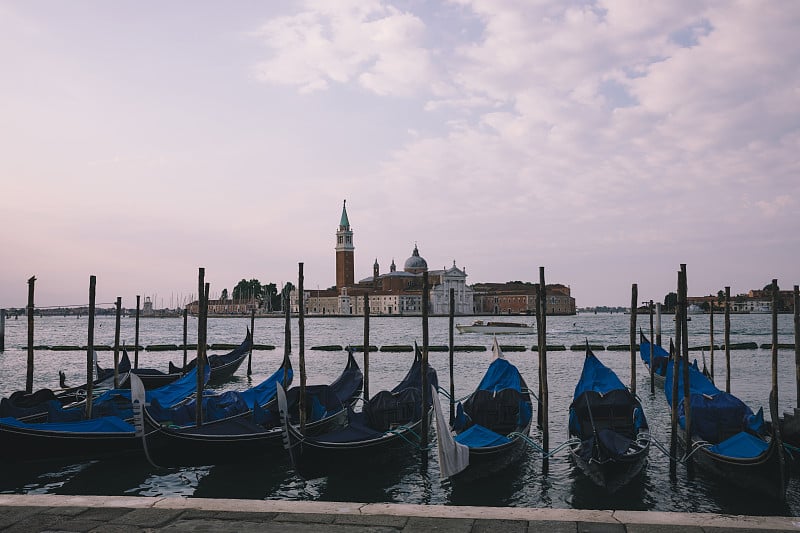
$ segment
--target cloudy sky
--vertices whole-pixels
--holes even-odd
[[[246,276],[268,282],[297,281],[297,262],[304,262],[307,289],[334,285],[334,237],[344,198],[355,234],[357,279],[370,275],[376,257],[384,272],[393,258],[401,266],[416,243],[431,268],[466,266],[469,282],[533,280],[544,265],[548,281],[570,284],[578,306],[629,304],[631,283],[638,282],[640,298],[659,300],[675,286],[680,263],[688,264],[689,294],[708,294],[730,284],[734,293],[762,287],[775,277],[786,290],[800,279],[800,4],[794,0],[768,2],[499,0],[246,2],[17,1],[0,2],[0,308],[25,305],[27,277],[37,275],[37,305],[86,303],[90,273],[98,276],[98,302],[111,302],[118,295],[130,307],[136,294],[156,296],[163,306],[196,291],[198,266],[205,267],[213,296]]]

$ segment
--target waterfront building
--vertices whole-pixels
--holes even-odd
[[[513,281],[505,283],[481,283],[473,285],[476,314],[535,314],[537,297],[534,284],[529,282]],[[562,284],[547,284],[546,289],[546,311],[548,315],[574,315],[576,311],[575,300],[571,295],[570,287]]]

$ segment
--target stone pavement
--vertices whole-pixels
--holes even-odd
[[[709,532],[800,531],[800,519],[791,517],[765,517],[657,512],[605,511],[515,508],[471,507],[290,501],[272,500],[268,501],[183,498],[33,495],[0,495],[0,532],[59,532],[66,531],[123,533],[144,531],[183,532],[193,531],[214,532],[349,533],[364,532],[520,533],[626,533]]]

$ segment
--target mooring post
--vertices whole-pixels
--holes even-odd
[[[795,346],[796,383],[797,394],[796,392],[796,402],[797,408],[800,408],[800,287],[794,284],[793,293],[794,328]]]
[[[33,275],[28,281],[27,329],[28,327],[27,357],[26,392],[30,394],[33,388],[34,360],[34,295],[36,278]]]
[[[135,328],[134,356],[134,369],[138,369],[138,360],[139,342],[140,320],[140,295],[136,295],[136,300]]]
[[[542,360],[541,354],[542,336],[543,329],[542,325],[541,306],[540,301],[541,297],[540,284],[534,284],[535,304],[535,313],[537,333],[538,376],[537,424],[540,429],[542,428],[543,408],[542,400],[543,396]]]
[[[304,262],[298,262],[298,285],[297,289],[298,301],[298,318],[299,366],[300,377],[299,412],[300,430],[301,434],[305,434],[306,416],[306,375],[304,349],[304,274],[303,270],[304,266]]]
[[[730,287],[726,285],[725,290],[724,329],[725,357],[726,359],[726,392],[730,394],[731,386],[731,368],[730,345]]]
[[[420,438],[420,445],[423,450],[427,449],[428,440],[429,420],[428,416],[429,412],[428,406],[431,393],[429,389],[428,376],[428,364],[429,332],[428,327],[429,287],[429,275],[426,269],[423,273],[422,316],[422,324],[423,342],[421,366],[422,374],[421,378],[422,390],[422,414]],[[423,451],[423,456],[427,458],[427,453]]]
[[[6,311],[5,309],[0,309],[0,352],[4,352],[5,323]]]
[[[709,321],[710,341],[709,349],[710,351],[710,370],[711,380],[714,384],[715,364],[714,357],[715,353],[714,338],[714,304],[713,299],[710,303]]]
[[[121,297],[117,297],[116,302],[115,338],[114,349],[114,387],[115,389],[119,388],[119,359],[121,315]]]
[[[455,398],[454,375],[454,326],[455,304],[455,289],[450,287],[449,292],[449,361],[450,393],[450,419],[451,425],[455,420]]]
[[[650,300],[648,305],[649,311],[650,340],[649,366],[650,376],[650,390],[651,394],[655,394],[654,379],[654,347],[655,343],[654,330],[653,301],[654,300]]]
[[[662,341],[662,329],[661,325],[662,309],[662,305],[660,302],[656,304],[656,322],[655,337],[654,341],[656,345],[663,346]],[[651,343],[653,340],[651,336]]]
[[[775,401],[777,403],[779,399],[778,378],[778,313],[779,293],[778,280],[773,278],[771,287],[772,291],[772,377],[772,390],[774,391]]]
[[[187,359],[187,353],[188,349],[187,345],[188,339],[188,309],[184,307],[183,312],[183,369],[185,370],[188,362]]]
[[[96,285],[96,276],[90,275],[89,296],[88,336],[87,349],[87,367],[86,415],[87,419],[91,419],[92,415],[94,368],[94,331],[95,309]]]
[[[685,421],[685,439],[687,452],[691,450],[692,442],[692,416],[690,398],[691,400],[689,359],[688,344],[688,326],[687,303],[688,290],[686,264],[681,264],[679,296],[678,295],[681,318],[680,326],[682,330],[683,376],[684,413]],[[686,458],[687,465],[691,465],[691,455]]]
[[[675,310],[675,343],[670,345],[673,364],[671,394],[671,430],[670,463],[671,473],[674,474],[677,467],[675,457],[677,453],[678,405],[678,374],[680,369],[679,362],[681,357],[682,333],[680,305],[676,305]],[[678,293],[680,293],[681,281],[681,275],[679,271],[678,276]]]
[[[198,427],[202,425],[202,401],[204,384],[204,370],[203,366],[206,343],[204,336],[204,318],[203,314],[205,293],[205,269],[200,267],[198,273],[198,318],[197,341],[196,370],[197,370],[196,381],[196,397],[195,422]],[[137,295],[137,321],[138,319],[138,297]]]
[[[549,452],[549,395],[547,369],[546,319],[547,311],[545,273],[544,267],[539,267],[539,289],[540,293],[539,302],[541,318],[541,333],[539,350],[541,374],[540,378],[542,382],[542,444],[544,456],[543,465],[543,470],[546,472],[549,466],[549,459],[547,455]]]
[[[288,286],[284,286],[283,291],[283,297],[282,302],[284,311],[285,319],[284,338],[285,336],[285,356],[291,353],[291,323],[290,296]]]
[[[632,284],[631,301],[630,337],[630,360],[631,374],[630,378],[631,382],[630,390],[633,395],[636,395],[636,337],[638,294],[638,284]]]
[[[252,375],[252,358],[254,339],[254,334],[255,312],[255,307],[251,311],[251,322],[250,326],[251,338],[251,345],[248,357],[247,375],[250,376]]]
[[[369,293],[365,291],[363,298],[364,310],[364,334],[363,343],[364,347],[363,356],[364,373],[363,380],[363,397],[365,402],[369,401],[369,365],[369,331],[370,327],[369,320],[370,313],[369,298]]]

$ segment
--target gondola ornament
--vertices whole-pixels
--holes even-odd
[[[143,448],[147,461],[155,467],[159,468],[152,460],[149,453],[147,445],[144,420],[144,411],[146,399],[146,394],[144,385],[141,379],[136,374],[132,373],[130,375],[131,399],[134,422],[135,436],[142,439]]]

